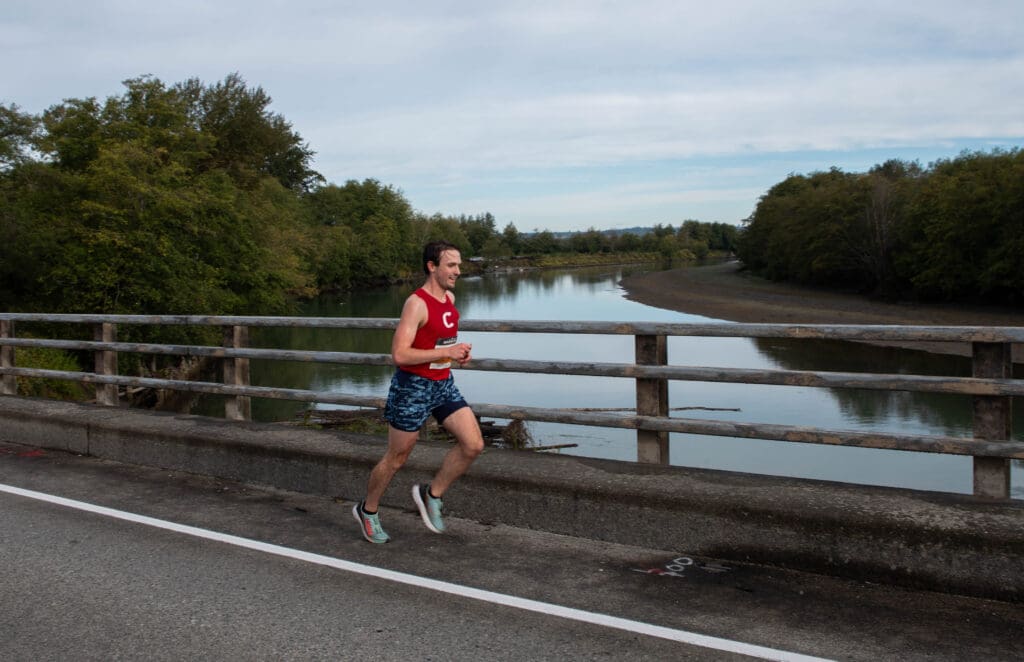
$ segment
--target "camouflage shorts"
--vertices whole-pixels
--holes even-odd
[[[396,429],[409,432],[419,430],[426,421],[429,416],[433,415],[439,424],[456,411],[468,405],[455,385],[451,376],[444,380],[433,380],[398,369],[392,378],[384,413],[385,420]]]

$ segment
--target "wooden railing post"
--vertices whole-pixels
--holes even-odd
[[[638,415],[667,417],[669,412],[668,397],[668,381],[664,379],[638,379],[636,381],[636,411]],[[644,430],[637,429],[637,459],[638,463],[669,464],[669,432]],[[636,335],[635,340],[635,360],[638,365],[667,365],[667,338],[663,335]]]
[[[250,386],[249,358],[223,358],[223,380],[226,385]],[[229,420],[251,420],[251,398],[247,396],[229,396],[225,402],[225,417]],[[241,326],[224,327],[224,346],[230,348],[241,348],[248,346],[248,327]]]
[[[117,374],[117,351],[100,350],[95,352],[94,370],[96,374],[108,376]],[[96,403],[107,406],[118,406],[118,387],[114,384],[95,384]],[[100,342],[116,342],[117,336],[116,325],[111,323],[99,323],[94,326],[94,340]]]
[[[4,374],[0,380],[0,394],[5,395],[17,395],[17,379],[15,375],[8,375]],[[15,367],[15,348],[12,346],[2,346],[0,349],[0,367],[9,368]],[[15,321],[0,320],[0,337],[5,338],[13,338]]]
[[[1012,433],[1012,399],[1008,396],[984,396],[976,395],[973,399],[973,438],[985,440],[1010,440]],[[982,497],[1008,499],[1010,495],[1010,463],[1008,459],[985,457],[973,457],[973,477],[974,495]],[[973,377],[1012,378],[1012,345],[1008,343],[995,343],[973,342]]]

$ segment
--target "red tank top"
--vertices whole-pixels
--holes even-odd
[[[446,294],[444,303],[439,301],[421,288],[414,292],[426,303],[428,313],[426,323],[417,330],[412,347],[418,349],[434,349],[455,344],[457,340],[459,314],[452,301]],[[433,380],[443,380],[449,378],[451,361],[446,359],[438,362],[401,366],[402,370]]]

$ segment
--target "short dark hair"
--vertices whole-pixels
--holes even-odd
[[[451,243],[443,240],[426,243],[424,248],[422,266],[425,274],[429,275],[428,262],[433,262],[435,266],[439,266],[441,255],[448,250],[454,250],[459,251],[458,247]]]

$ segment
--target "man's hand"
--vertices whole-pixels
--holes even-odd
[[[460,366],[466,364],[471,358],[472,345],[467,343],[459,343],[450,347],[448,355],[451,359],[456,361]]]

